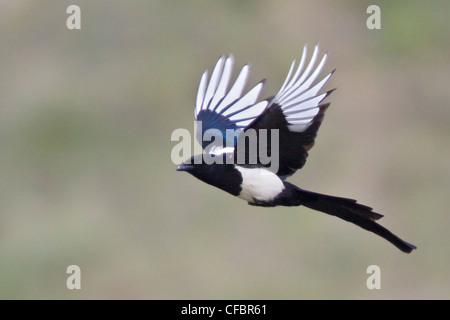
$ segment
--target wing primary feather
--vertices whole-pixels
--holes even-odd
[[[262,89],[264,85],[265,82],[266,81],[262,80],[243,96],[233,103],[226,107],[227,108],[222,109],[221,114],[224,116],[229,117],[230,114],[234,114],[236,112],[240,112],[243,108],[254,104],[258,97],[260,92]]]
[[[306,46],[305,45],[301,58],[299,65],[294,75],[289,83],[286,87],[286,90],[288,90],[293,86],[295,85],[296,81],[300,74],[303,68],[306,58],[306,51],[307,53]]]
[[[314,49],[313,54],[310,61],[305,70],[300,77],[295,83],[293,87],[289,88],[288,88],[282,92],[281,93],[279,97],[278,96],[279,101],[282,101],[285,96],[289,96],[291,93],[293,89],[294,91],[296,87],[301,85],[305,79],[306,78],[308,77],[316,61],[318,52],[318,45],[316,45]]]
[[[212,98],[213,98],[214,94],[216,91],[218,83],[220,76],[222,73],[224,56],[221,56],[219,60],[218,60],[214,69],[211,75],[202,106],[202,110],[207,109],[210,104]]]
[[[258,116],[260,115],[267,105],[267,101],[263,100],[255,104],[253,104],[241,109],[238,111],[228,116],[230,120],[236,121],[240,121],[249,119],[253,118],[254,119]]]
[[[226,58],[225,62],[219,82],[217,86],[217,89],[210,104],[211,106],[211,110],[214,111],[217,107],[222,98],[224,97],[231,77],[233,65],[234,63],[234,59],[232,55],[230,55]]]
[[[229,91],[219,104],[216,109],[215,111],[219,113],[222,113],[224,108],[225,108],[231,104],[238,99],[239,99],[246,84],[250,68],[250,64],[245,64],[247,65],[244,65],[239,74],[236,80]]]
[[[311,114],[311,110],[317,109],[315,113],[313,110],[314,115],[318,112],[318,104],[325,98],[326,94],[325,93],[315,97],[313,97],[305,101],[300,104],[296,104],[292,106],[291,106],[289,110],[284,110],[283,113],[288,117],[288,121],[294,115],[301,115],[306,116]]]
[[[287,101],[283,101],[283,110],[287,111],[292,108],[302,104],[306,102],[317,98],[323,95],[315,96],[317,95],[310,95],[306,97],[306,95],[304,98],[304,93],[301,93],[297,96],[293,97]],[[302,110],[302,108],[298,109],[301,110]]]
[[[330,78],[331,74],[331,73],[328,75],[313,87],[307,90],[308,91],[301,92],[289,99],[289,100],[284,101],[282,102],[286,104],[286,109],[287,109],[293,106],[293,105],[301,103],[306,100],[314,97],[317,93],[323,86],[328,79]]]
[[[196,119],[198,114],[202,108],[203,101],[204,101],[208,72],[207,69],[202,75],[199,85],[198,91],[197,93],[196,104],[195,113],[195,117]]]
[[[292,90],[291,95],[297,95],[301,94],[307,90],[317,77],[321,71],[324,65],[327,58],[327,54],[325,54],[322,59],[321,61],[309,78],[302,83],[297,86]]]
[[[283,91],[287,85],[288,81],[289,82],[292,72],[293,71],[296,60],[293,60],[292,64],[291,62],[291,66],[284,82],[279,91],[279,93],[283,92]]]

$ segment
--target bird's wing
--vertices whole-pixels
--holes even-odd
[[[237,164],[239,164],[239,152],[243,152],[244,165],[252,165],[252,158],[256,166],[272,166],[261,161],[261,154],[265,155],[269,154],[273,147],[271,141],[273,132],[269,129],[278,129],[278,166],[275,172],[283,178],[292,174],[298,169],[302,168],[306,161],[307,153],[312,147],[318,130],[324,117],[325,112],[329,104],[320,104],[331,91],[318,94],[319,91],[330,77],[332,72],[316,83],[315,82],[325,63],[328,54],[325,54],[319,63],[315,66],[318,55],[318,45],[315,46],[311,59],[304,70],[306,58],[306,45],[304,49],[300,62],[294,74],[295,59],[292,64],[285,81],[279,91],[272,99],[268,99],[269,103],[266,109],[251,123],[245,129],[238,139],[237,147],[235,151]],[[267,134],[267,150],[260,150],[261,134]],[[251,148],[251,136],[250,131],[256,132],[257,142],[256,148]],[[240,148],[241,142],[245,148]]]
[[[256,103],[256,101],[264,85],[264,80],[257,84],[250,90],[246,94],[242,95],[250,70],[250,65],[244,65],[233,85],[228,89],[231,77],[234,60],[233,55],[226,56],[228,57],[223,56],[218,60],[208,82],[208,71],[204,72],[201,78],[197,95],[194,116],[197,122],[196,137],[204,149],[214,141],[216,136],[221,134],[224,143],[226,141],[226,129],[236,130],[245,128],[248,125],[261,114],[268,104],[266,100]]]

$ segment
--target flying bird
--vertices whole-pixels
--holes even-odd
[[[374,233],[390,242],[404,252],[409,253],[417,247],[400,238],[376,222],[382,215],[373,211],[371,207],[357,203],[356,200],[322,194],[302,189],[285,180],[304,166],[309,152],[313,146],[319,128],[330,103],[321,103],[333,90],[322,93],[318,93],[334,72],[327,74],[321,81],[316,81],[327,59],[326,52],[317,64],[319,48],[317,44],[307,64],[307,49],[305,45],[298,67],[294,59],[283,84],[277,94],[264,100],[258,101],[259,94],[263,88],[265,79],[258,83],[244,95],[243,92],[249,75],[250,65],[245,64],[229,89],[234,61],[233,55],[223,56],[216,63],[208,82],[208,71],[203,72],[197,94],[194,116],[198,124],[195,135],[206,152],[192,157],[178,166],[176,171],[186,171],[202,181],[247,201],[249,205],[266,207],[281,206],[303,206],[338,217]],[[267,155],[276,156],[271,163],[267,162]]]

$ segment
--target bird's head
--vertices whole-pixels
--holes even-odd
[[[181,164],[177,166],[176,171],[185,171],[192,174],[197,171],[202,169],[203,168],[207,165],[205,161],[204,160],[203,154],[199,154],[191,157],[185,161]]]
[[[227,164],[227,157],[230,162],[232,155],[222,154],[210,154],[204,153],[202,154],[198,154],[191,157],[176,168],[177,171],[185,171],[193,174],[199,171],[210,171],[217,170],[221,166]]]
[[[227,164],[226,162],[230,155],[220,154],[222,155],[200,154],[193,156],[181,164],[177,166],[176,171],[185,171],[191,174],[197,178],[209,184],[214,184],[212,185],[218,186],[218,184],[222,184],[221,180],[226,176],[232,171],[234,170],[234,164]]]

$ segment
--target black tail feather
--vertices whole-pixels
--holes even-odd
[[[312,209],[320,211],[335,216],[359,226],[380,236],[390,242],[402,251],[408,253],[417,247],[401,239],[384,227],[374,222],[383,216],[372,211],[372,208],[357,203],[356,200],[331,196],[316,193],[301,189],[296,187],[299,203],[300,204]]]

